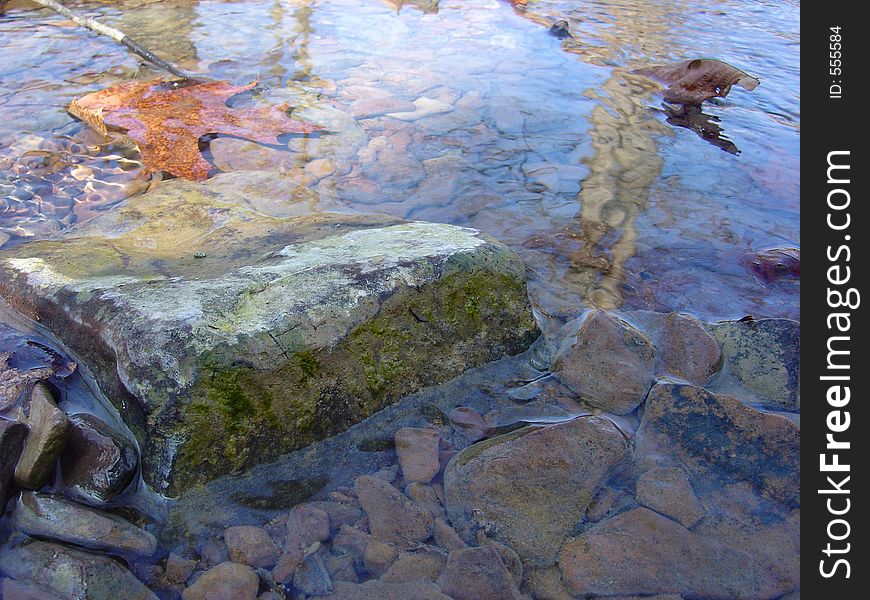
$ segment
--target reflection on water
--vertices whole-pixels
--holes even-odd
[[[799,143],[798,6],[731,0],[708,2],[531,0],[513,4],[496,0],[332,0],[150,1],[82,3],[81,10],[121,29],[187,71],[240,84],[260,77],[260,91],[230,104],[290,103],[298,113],[328,123],[330,133],[320,139],[291,140],[285,150],[227,138],[212,141],[209,155],[219,168],[270,170],[310,190],[309,204],[475,226],[505,241],[521,254],[528,269],[530,293],[541,314],[560,320],[587,306],[685,310],[703,317],[798,316],[798,280],[756,278],[741,257],[770,247],[798,247]],[[0,23],[0,245],[49,235],[148,186],[139,174],[136,151],[113,140],[98,140],[64,111],[72,97],[132,79],[149,79],[159,74],[110,41],[75,28],[56,15],[12,3]],[[627,73],[633,68],[701,56],[719,58],[762,78],[763,84],[751,94],[739,90],[701,112],[664,106],[652,82]],[[546,33],[549,25],[564,18],[572,35],[560,39]]]

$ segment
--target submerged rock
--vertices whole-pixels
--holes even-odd
[[[540,565],[552,563],[562,543],[582,518],[597,489],[627,457],[629,449],[626,439],[611,421],[602,417],[581,417],[569,422],[541,428],[529,427],[475,444],[457,455],[448,466],[444,478],[448,517],[467,542],[473,542],[477,528],[514,549],[523,560]]]
[[[720,343],[733,374],[742,384],[763,398],[773,407],[793,411],[800,410],[800,326],[798,322],[785,319],[761,319],[759,320],[731,321],[714,324],[710,328],[712,334]]]
[[[104,504],[125,490],[136,474],[138,465],[138,457],[136,449],[130,440],[93,415],[84,413],[69,416],[71,425],[68,435],[68,440],[60,458],[62,479],[67,488],[66,492],[76,498],[88,503]]]
[[[157,541],[152,534],[133,525],[120,517],[100,512],[75,503],[30,492],[26,492],[21,494],[15,503],[10,521],[13,528],[29,535],[50,538],[96,550],[127,553],[150,557],[157,550]]]
[[[259,579],[257,573],[249,566],[233,562],[224,562],[210,569],[204,573],[188,588],[182,594],[182,600],[252,600],[256,598],[259,586]]]
[[[162,184],[157,190],[122,203],[93,220],[70,228],[57,240],[27,243],[0,254],[0,294],[22,312],[49,327],[93,370],[100,385],[142,443],[144,480],[161,491],[175,491],[273,458],[344,429],[407,394],[454,377],[470,367],[525,350],[538,334],[527,298],[523,266],[512,250],[472,229],[439,224],[399,221],[389,217],[314,213],[293,206],[276,179],[244,173],[219,176],[202,185],[176,180]]]
[[[431,514],[404,495],[389,483],[375,476],[366,475],[356,478],[355,490],[362,506],[369,519],[369,525],[373,536],[381,540],[402,545],[407,545],[427,539],[432,534],[433,519]]]
[[[234,562],[248,565],[257,568],[270,567],[274,565],[279,555],[279,550],[270,537],[265,529],[252,526],[235,526],[226,529],[224,533],[224,539],[228,549],[230,559]]]
[[[117,561],[107,556],[91,554],[62,545],[43,541],[28,540],[19,545],[0,549],[0,571],[15,579],[35,582],[64,598],[71,597],[80,600],[117,600],[121,598],[129,600],[158,600],[156,596]]]
[[[700,321],[694,317],[677,313],[670,313],[665,317],[660,337],[656,344],[659,354],[659,361],[664,372],[669,373],[693,383],[703,384],[722,367],[723,355],[717,342],[704,328]]]
[[[17,461],[23,449],[28,428],[23,424],[15,421],[8,421],[0,418],[0,502],[4,507],[8,495]]]
[[[371,580],[361,584],[357,584],[339,581],[334,584],[334,591],[328,598],[332,600],[407,600],[411,599],[418,600],[451,600],[450,597],[444,595],[435,584],[424,581],[418,581],[407,583],[389,583],[376,580]]]
[[[428,483],[440,470],[439,453],[439,435],[433,429],[425,429],[405,427],[398,430],[395,437],[395,446],[403,478],[407,482],[413,482]]]
[[[15,480],[18,485],[27,489],[37,489],[48,483],[55,470],[57,460],[67,441],[67,435],[70,425],[68,418],[57,406],[48,387],[38,382],[33,388],[29,405],[29,414],[27,418],[30,429],[23,451],[18,461],[15,471]]]
[[[726,600],[764,598],[758,572],[752,559],[749,555],[693,533],[673,521],[645,508],[639,508],[621,514],[596,526],[577,538],[566,543],[559,556],[559,563],[568,592],[576,596],[646,595],[665,593],[680,593],[688,596]]]
[[[578,331],[575,342],[558,356],[555,367],[561,381],[585,401],[592,405],[617,414],[626,414],[632,411],[642,402],[653,381],[656,352],[651,341],[640,332],[611,313],[597,310],[588,315]]]
[[[446,565],[437,582],[440,590],[455,600],[478,600],[484,598],[488,600],[522,600],[523,596],[516,587],[513,576],[502,561],[496,548],[491,545],[454,550],[449,554]]]
[[[677,468],[655,468],[644,473],[638,480],[636,486],[636,496],[637,502],[661,514],[672,518],[685,527],[690,528],[703,518],[704,510],[694,492],[684,470]]]

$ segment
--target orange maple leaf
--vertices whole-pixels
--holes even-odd
[[[157,80],[144,82],[129,82],[75,99],[68,108],[69,112],[103,134],[111,130],[120,130],[138,145],[147,171],[165,171],[179,177],[195,180],[205,180],[213,167],[200,154],[199,141],[204,135],[227,134],[266,144],[278,144],[278,136],[287,133],[313,133],[321,128],[317,125],[305,123],[289,117],[287,105],[234,109],[227,106],[226,101],[231,97],[254,88],[258,81],[241,86],[234,86],[225,81],[190,80],[168,81]]]

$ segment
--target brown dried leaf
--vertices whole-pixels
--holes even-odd
[[[224,81],[187,80],[168,82],[157,80],[145,82],[129,82],[75,99],[69,106],[69,112],[103,134],[110,130],[122,131],[139,146],[146,169],[150,171],[166,171],[178,177],[196,180],[205,180],[212,167],[199,152],[199,140],[203,135],[227,134],[266,144],[277,144],[279,135],[289,133],[311,133],[321,128],[291,118],[287,115],[288,105],[234,109],[226,105],[227,99],[257,86],[256,81],[243,86],[234,86]]]
[[[664,95],[666,101],[673,103],[699,105],[704,101],[714,97],[726,97],[734,83],[751,92],[761,81],[722,61],[711,59],[695,59],[667,65],[655,66],[636,70],[631,73],[643,75],[661,83],[667,85]]]

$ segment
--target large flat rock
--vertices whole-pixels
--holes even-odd
[[[203,185],[174,180],[147,194],[125,201],[111,211],[52,240],[26,243],[0,255],[0,294],[20,312],[48,327],[93,370],[99,383],[141,442],[145,480],[159,490],[172,492],[273,458],[344,429],[416,389],[449,379],[476,365],[525,350],[538,334],[526,295],[523,265],[510,249],[472,229],[374,216],[309,213],[295,205],[289,184],[227,173]]]

